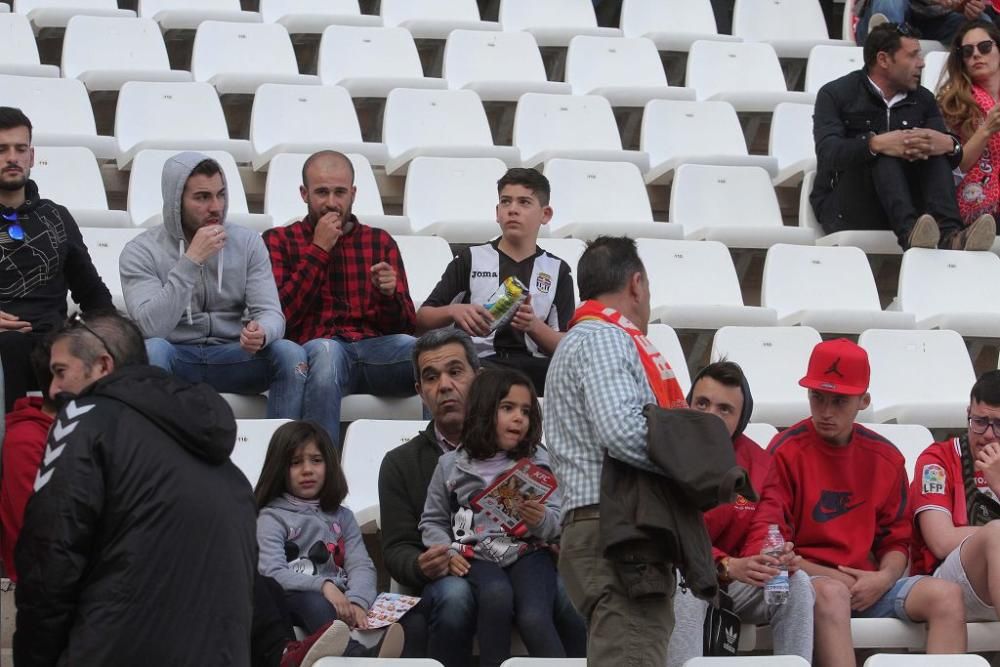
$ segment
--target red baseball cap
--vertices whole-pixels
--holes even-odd
[[[866,351],[854,342],[844,338],[821,342],[815,346],[810,356],[807,373],[799,382],[802,387],[844,395],[860,395],[867,392],[870,379],[870,367]]]

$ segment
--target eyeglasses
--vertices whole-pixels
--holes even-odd
[[[992,51],[994,44],[994,40],[986,40],[978,42],[974,45],[970,44],[965,44],[958,47],[957,50],[965,61],[969,59],[973,56],[975,50],[978,50],[979,54],[984,56],[988,54]]]
[[[81,313],[77,312],[70,316],[69,320],[70,328],[78,327],[82,328],[95,337],[103,346],[105,350],[115,363],[117,363],[117,359],[104,338],[97,333],[90,327],[85,322]]]
[[[990,417],[969,415],[969,428],[972,433],[979,435],[985,434],[988,428],[992,428],[994,436],[1000,436],[1000,419],[990,419]]]
[[[11,223],[7,226],[6,233],[10,238],[19,241],[24,241],[24,230],[18,223],[18,214],[12,211],[10,212],[5,212],[0,215],[7,223]]]
[[[907,23],[895,23],[889,22],[881,25],[880,28],[892,30],[901,36],[915,38],[919,36],[917,32]]]

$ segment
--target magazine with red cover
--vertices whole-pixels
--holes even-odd
[[[526,531],[526,527],[520,516],[518,506],[520,502],[531,501],[543,502],[550,496],[557,486],[556,480],[552,473],[525,458],[501,475],[489,486],[471,500],[470,504],[474,510],[486,512],[499,522],[504,529],[513,535],[523,535]]]

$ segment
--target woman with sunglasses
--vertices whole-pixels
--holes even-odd
[[[999,215],[1000,211],[1000,183],[996,176],[1000,167],[1000,91],[1000,30],[990,21],[971,21],[961,27],[955,37],[938,95],[938,102],[947,125],[963,141],[963,158],[959,167],[963,177],[957,188],[958,205],[962,220],[967,225],[983,214]]]

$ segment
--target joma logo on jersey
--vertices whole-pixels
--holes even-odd
[[[471,275],[472,279],[479,278],[499,278],[499,274],[497,272],[483,271],[478,271],[472,270]]]

